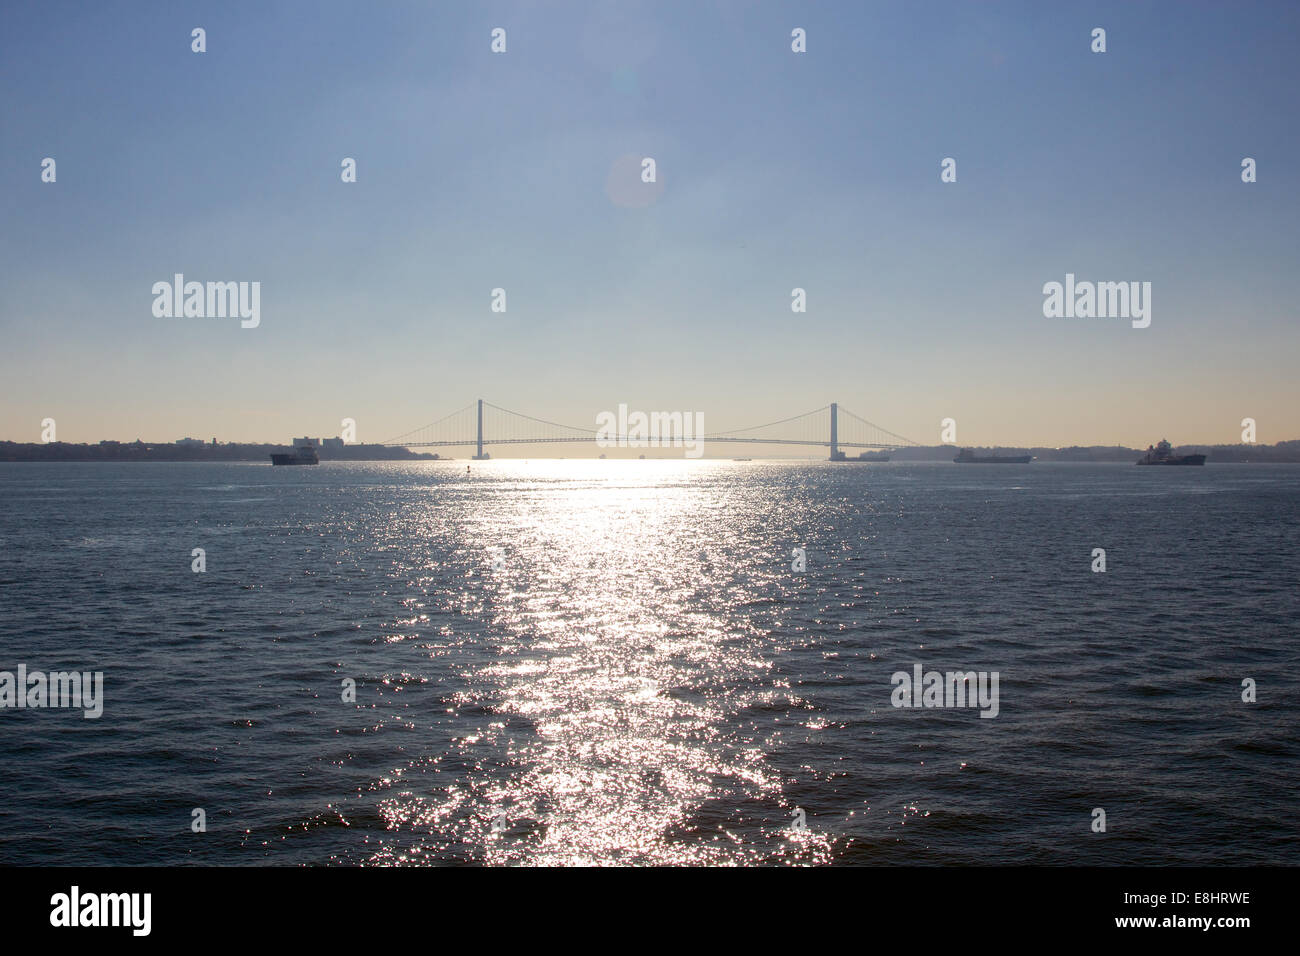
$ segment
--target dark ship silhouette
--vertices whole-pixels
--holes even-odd
[[[1009,456],[987,455],[976,455],[972,449],[965,448],[952,460],[956,463],[1013,464],[1023,464],[1031,462],[1034,456],[1029,455]]]
[[[272,464],[276,466],[285,465],[314,465],[319,464],[319,458],[313,444],[295,444],[293,453],[271,453]]]
[[[1203,454],[1173,455],[1170,443],[1163,439],[1155,446],[1149,446],[1143,458],[1137,461],[1137,465],[1176,465],[1199,466],[1204,465],[1207,456]]]

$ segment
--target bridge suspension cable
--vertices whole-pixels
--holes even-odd
[[[380,444],[401,446],[407,443],[403,440],[422,433],[427,433],[431,429],[443,423],[456,416],[471,412],[475,407],[475,403],[471,403],[463,408],[449,414],[438,420],[422,426],[380,443]]]
[[[829,404],[820,408],[784,419],[759,425],[744,428],[705,434],[705,439],[739,435],[769,427],[793,422],[800,419],[808,418],[826,411],[830,408]]]
[[[534,417],[497,406],[484,400],[483,407],[503,414],[535,424],[578,433],[575,438],[594,439],[598,434],[597,430],[562,424]],[[522,441],[526,439],[526,435],[521,435],[522,427],[514,425],[509,419],[497,420],[503,425],[505,430],[512,433],[504,436],[511,439]],[[538,436],[545,438],[553,436]]]
[[[601,433],[597,429],[563,424],[510,410],[482,399],[428,424],[385,441],[384,445],[410,447],[475,446],[481,454],[483,446],[595,441]],[[829,404],[817,409],[767,423],[695,436],[697,440],[736,443],[819,446],[831,447],[833,458],[838,447],[886,449],[919,445],[913,441],[883,428],[835,404]],[[679,429],[685,415],[676,414]],[[629,436],[608,436],[616,441]]]
[[[868,435],[873,438],[884,436],[894,440],[891,442],[873,442],[883,447],[889,446],[896,447],[919,447],[919,443],[891,432],[863,418],[840,406],[839,410],[840,414],[847,416],[868,429]],[[841,434],[845,434],[845,431],[841,425]],[[844,444],[856,444],[851,442],[840,442]]]

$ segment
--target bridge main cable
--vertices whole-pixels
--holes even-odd
[[[891,438],[896,439],[900,447],[905,446],[920,447],[919,443],[889,431],[855,414],[841,406],[839,411],[860,423],[878,432]]]
[[[530,421],[547,426],[581,432],[594,438],[598,433],[596,429],[588,429],[577,426],[572,426],[541,419],[501,407],[484,400],[483,405],[488,408]]]
[[[470,404],[447,415],[433,422],[429,423],[390,439],[381,442],[382,445],[402,445],[401,440],[409,436],[434,427],[455,416],[466,412],[475,407],[475,402]]]
[[[798,414],[781,420],[734,430],[707,433],[702,437],[706,440],[723,438],[791,422],[800,419],[816,415],[829,409],[829,404],[811,411]]]

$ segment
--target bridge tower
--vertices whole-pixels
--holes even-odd
[[[477,403],[477,450],[473,460],[484,460],[483,445],[483,400],[479,399]]]
[[[830,461],[836,461],[843,460],[844,454],[838,448],[838,427],[837,423],[838,403],[832,402],[830,406]]]

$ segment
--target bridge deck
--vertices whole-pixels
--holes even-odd
[[[832,442],[815,440],[752,438],[724,436],[695,439],[702,443],[717,442],[743,443],[752,444],[759,443],[789,445],[816,446],[830,448]],[[541,437],[531,438],[482,439],[483,447],[497,445],[559,443],[583,443],[596,441],[596,437],[584,438]],[[387,447],[467,447],[479,444],[476,438],[465,440],[414,442],[389,442],[379,443]],[[619,444],[617,439],[606,439],[609,448],[670,447],[680,447],[681,443],[661,442],[652,445],[640,438],[629,440],[624,436],[625,444]],[[900,445],[849,442],[839,441],[835,447],[889,450],[905,447]]]

